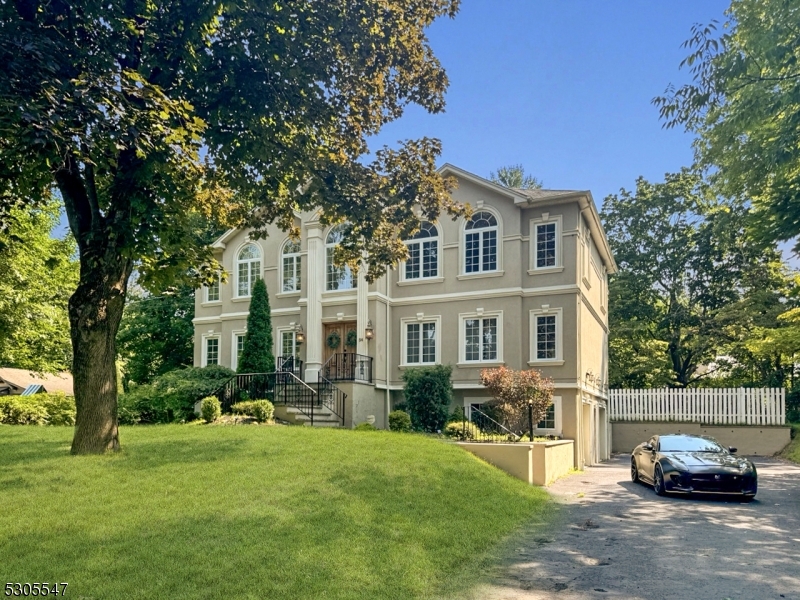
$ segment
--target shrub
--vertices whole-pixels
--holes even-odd
[[[467,441],[477,439],[480,433],[480,429],[474,424],[467,421],[462,421],[458,422],[452,422],[447,424],[443,432],[446,437],[461,441]]]
[[[218,365],[212,365],[202,368],[192,367],[169,372],[156,378],[152,383],[133,387],[129,393],[122,395],[118,402],[120,423],[163,423],[177,421],[189,421],[195,418],[194,406],[198,399],[210,396],[234,375],[234,371]]]
[[[503,424],[511,430],[518,434],[522,434],[545,417],[548,407],[552,404],[553,390],[554,385],[552,379],[543,377],[539,371],[531,369],[518,371],[504,367],[493,369],[483,369],[480,374],[481,382],[488,390],[494,399],[488,404],[500,412]],[[532,412],[532,422],[529,416]]]
[[[376,430],[375,426],[368,422],[362,422],[354,427],[354,430],[359,431],[376,431]]]
[[[211,423],[217,420],[221,415],[221,406],[219,400],[214,396],[209,396],[202,399],[201,404],[201,416],[206,423]]]
[[[48,415],[48,424],[59,426],[74,426],[76,415],[76,407],[74,397],[65,395],[62,391],[54,393],[38,394],[25,398],[35,399],[36,403],[44,408]]]
[[[448,417],[448,410],[453,398],[453,393],[451,379],[452,367],[448,365],[437,365],[429,367],[409,368],[403,374],[405,399],[414,429],[431,432],[440,431],[444,426]]]
[[[233,414],[249,416],[254,418],[259,422],[266,422],[272,420],[274,413],[274,404],[268,400],[250,400],[248,401],[239,402],[231,406],[231,411]]]
[[[0,423],[15,425],[45,425],[48,421],[48,415],[46,409],[42,406],[36,403],[25,401],[24,397],[4,397],[0,399]]]
[[[390,430],[405,433],[411,431],[411,420],[410,416],[407,412],[400,410],[395,410],[389,414],[388,420]]]
[[[463,407],[457,406],[453,411],[448,418],[448,423],[457,422],[462,422],[465,418],[465,412]]]

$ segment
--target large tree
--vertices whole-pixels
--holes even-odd
[[[78,281],[78,265],[75,256],[75,244],[71,238],[61,239],[52,235],[59,222],[59,203],[49,198],[38,208],[33,209],[18,207],[10,211],[7,231],[0,231],[0,366],[14,367],[43,372],[54,372],[68,370],[70,363],[70,343],[66,300]]]
[[[691,38],[684,44],[691,53],[680,65],[690,69],[694,81],[676,89],[670,85],[664,96],[655,99],[666,127],[682,126],[697,135],[695,146],[697,163],[707,170],[711,181],[723,196],[752,199],[757,231],[771,239],[792,240],[800,234],[800,0],[733,0],[726,14],[726,21],[720,29],[714,24],[693,27]]]
[[[425,30],[438,16],[455,16],[460,0],[392,0],[260,1],[189,0],[185,2],[18,0],[0,4],[0,220],[17,204],[30,205],[54,184],[60,190],[80,256],[80,281],[69,302],[77,417],[72,453],[102,452],[119,447],[116,411],[115,341],[131,271],[137,269],[144,285],[154,289],[187,277],[187,265],[198,266],[195,276],[208,282],[218,268],[208,248],[187,243],[190,217],[196,213],[263,232],[271,221],[292,230],[295,211],[321,208],[322,223],[348,221],[350,229],[339,257],[353,261],[366,257],[370,280],[406,254],[402,240],[419,226],[419,218],[434,219],[441,211],[460,212],[448,193],[452,184],[435,173],[440,144],[435,140],[406,141],[396,149],[382,149],[366,160],[367,139],[414,102],[433,113],[443,110],[447,77],[427,42]]]
[[[521,189],[541,189],[544,183],[531,174],[526,174],[524,167],[520,164],[505,166],[501,167],[495,172],[490,172],[490,180],[506,187]]]
[[[745,233],[748,207],[718,198],[698,176],[685,170],[676,174],[668,174],[664,182],[653,184],[640,177],[633,192],[624,190],[605,199],[602,217],[619,269],[609,284],[610,360],[610,383],[617,387],[670,385],[685,387],[709,376],[709,371],[697,368],[712,363],[735,339],[731,332],[741,318],[734,309],[743,307],[759,292],[771,292],[783,282],[773,276],[780,261],[774,245],[757,243]]]
[[[264,280],[259,278],[254,283],[247,322],[247,330],[241,355],[238,360],[237,373],[275,373],[275,358],[273,352],[273,336],[269,298]]]

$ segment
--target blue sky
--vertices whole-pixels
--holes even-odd
[[[404,138],[435,137],[443,140],[443,160],[482,176],[504,165],[519,163],[544,182],[545,188],[591,190],[597,203],[623,187],[631,190],[639,174],[654,181],[692,162],[691,137],[679,130],[663,130],[651,98],[662,93],[669,83],[684,83],[690,75],[677,67],[688,51],[680,47],[695,22],[722,21],[729,2],[716,0],[656,2],[565,0],[552,1],[514,0],[464,0],[457,18],[439,20],[429,29],[429,38],[450,79],[446,112],[435,116],[413,108],[373,139],[372,149]]]

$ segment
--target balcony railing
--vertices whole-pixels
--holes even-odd
[[[323,365],[322,372],[324,377],[330,381],[356,381],[373,384],[373,357],[352,353],[336,353]]]

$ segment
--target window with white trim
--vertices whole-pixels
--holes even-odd
[[[404,268],[404,275],[406,280],[415,279],[433,278],[438,276],[438,231],[435,225],[427,221],[423,221],[418,232],[407,241],[408,255]]]
[[[282,251],[282,284],[281,291],[285,293],[290,292],[297,292],[301,291],[301,260],[302,262],[300,242],[297,240],[288,239],[284,245]]]
[[[562,323],[563,309],[547,307],[530,311],[531,322],[530,327],[531,346],[530,359],[531,363],[544,362],[562,362]]]
[[[418,321],[406,323],[405,331],[406,339],[405,348],[406,346],[405,364],[435,364],[437,361],[437,321]]]
[[[213,283],[206,287],[206,296],[205,301],[210,303],[211,302],[220,302],[220,280],[219,275],[216,275]]]
[[[285,359],[291,357],[299,358],[299,347],[296,343],[296,337],[294,329],[281,331],[281,337],[280,356]]]
[[[498,225],[497,220],[493,214],[487,211],[479,211],[466,223],[464,245],[464,269],[466,274],[495,271],[498,269]]]
[[[252,290],[256,280],[261,277],[261,252],[259,247],[255,244],[249,243],[240,250],[237,259],[237,269],[236,267],[237,280],[236,285],[237,297],[248,297],[252,294]]]
[[[233,336],[233,354],[231,364],[231,368],[235,371],[238,367],[238,361],[242,354],[244,349],[244,344],[246,336],[246,332],[236,332]]]
[[[357,279],[348,265],[336,265],[333,260],[334,253],[336,248],[343,239],[348,230],[348,225],[344,224],[340,224],[331,229],[326,239],[326,290],[330,291],[354,289],[357,285]]]
[[[463,320],[464,334],[464,349],[464,362],[493,362],[498,360],[499,335],[498,334],[499,320],[498,316],[489,316],[483,317],[480,316]]]
[[[544,418],[537,424],[536,429],[555,429],[555,405],[551,404],[548,408]]]
[[[548,408],[544,418],[535,426],[535,431],[541,434],[556,435],[560,435],[562,432],[561,399],[560,395],[552,397],[552,403]]]
[[[555,222],[536,224],[536,268],[544,268],[557,266],[556,257],[556,238],[557,228]]]
[[[219,365],[220,347],[220,342],[219,337],[207,337],[205,340],[205,355],[204,366],[213,365]]]

